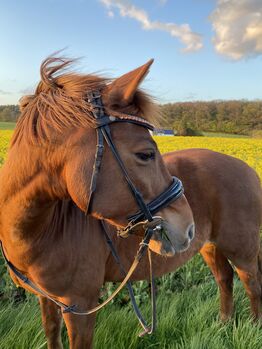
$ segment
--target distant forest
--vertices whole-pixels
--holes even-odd
[[[161,127],[175,130],[176,133],[181,135],[194,134],[198,134],[202,131],[207,132],[218,132],[251,135],[255,133],[261,134],[262,130],[262,101],[231,100],[233,101],[187,102],[172,103],[159,106],[163,117],[160,124]],[[0,108],[0,121],[10,121],[15,122],[18,118],[20,114],[18,105],[2,105]]]
[[[168,127],[174,129],[179,134],[202,131],[209,132],[218,132],[250,135],[253,133],[260,133],[262,130],[262,101],[231,100],[233,101],[186,102],[167,104],[161,106],[161,110],[163,117],[162,123],[164,127]]]
[[[0,105],[0,121],[15,122],[16,122],[20,114],[19,107],[18,105]]]

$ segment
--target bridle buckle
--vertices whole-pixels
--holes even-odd
[[[133,223],[132,220],[125,228],[119,229],[118,228],[117,235],[122,238],[126,238],[132,234],[136,235],[140,235],[141,230],[143,230],[143,232],[148,231],[146,230],[151,229],[155,232],[156,232],[162,229],[162,225],[163,219],[161,216],[153,216],[153,218],[151,221],[147,220],[141,221],[137,223]]]

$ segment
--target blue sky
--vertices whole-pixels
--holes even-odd
[[[66,47],[64,54],[73,57],[83,57],[77,69],[86,73],[101,72],[112,77],[118,76],[143,64],[150,58],[156,58],[145,83],[144,87],[162,103],[180,101],[222,99],[253,99],[262,98],[262,0],[140,0],[29,0],[1,0],[0,5],[0,104],[16,104],[22,95],[32,92],[39,79],[39,67],[42,60],[55,51]]]

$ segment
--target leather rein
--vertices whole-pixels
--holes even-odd
[[[126,284],[128,289],[135,313],[144,331],[141,335],[154,333],[156,325],[156,308],[154,280],[152,266],[151,253],[148,247],[150,240],[155,232],[162,229],[163,218],[153,215],[174,201],[182,195],[184,191],[182,183],[178,178],[174,177],[170,186],[156,198],[149,203],[146,204],[142,196],[133,183],[112,139],[110,129],[110,124],[117,122],[128,122],[153,130],[154,126],[142,118],[131,115],[118,113],[107,115],[104,109],[100,92],[98,91],[93,91],[87,94],[88,102],[90,103],[95,123],[95,127],[97,134],[97,144],[92,176],[91,180],[89,196],[86,214],[90,214],[92,207],[92,202],[96,188],[97,179],[102,160],[104,148],[104,139],[112,152],[126,180],[130,190],[134,197],[140,210],[135,214],[127,218],[129,222],[126,227],[118,231],[118,235],[124,238],[136,233],[137,230],[142,228],[145,232],[133,262],[128,272],[126,273],[110,238],[104,221],[100,220],[107,243],[116,262],[119,266],[124,279],[118,287],[107,300],[90,310],[86,311],[77,311],[77,305],[67,305],[52,297],[18,270],[8,259],[5,255],[1,240],[0,245],[5,260],[8,267],[16,276],[20,280],[31,288],[37,293],[51,300],[61,308],[63,313],[71,313],[77,315],[89,315],[99,310],[110,302],[122,289]],[[148,251],[151,285],[152,307],[152,319],[150,327],[145,321],[140,312],[136,303],[130,279],[146,251]]]

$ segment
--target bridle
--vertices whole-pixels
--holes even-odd
[[[91,110],[95,122],[93,127],[96,129],[97,135],[97,142],[95,158],[91,180],[89,197],[87,207],[86,214],[90,213],[92,208],[92,202],[96,189],[97,179],[102,160],[104,148],[104,140],[105,140],[121,170],[132,194],[140,210],[135,214],[129,217],[128,218],[129,224],[123,229],[119,230],[119,236],[126,237],[136,230],[133,228],[143,223],[143,226],[146,230],[146,225],[149,224],[151,229],[161,229],[162,220],[161,217],[155,217],[154,214],[170,204],[170,202],[177,200],[183,193],[184,191],[182,183],[178,178],[174,177],[170,186],[156,198],[146,205],[142,195],[134,185],[122,160],[116,148],[111,135],[110,128],[110,124],[118,122],[126,122],[138,125],[151,130],[155,129],[153,125],[144,119],[139,117],[127,114],[116,113],[112,112],[109,116],[105,111],[102,101],[101,94],[99,91],[91,91],[87,96],[88,101],[91,106]]]
[[[101,221],[106,240],[115,259],[124,277],[122,282],[106,301],[91,310],[81,312],[76,310],[77,305],[67,305],[50,296],[49,294],[29,279],[22,273],[10,262],[5,254],[1,240],[0,245],[4,258],[8,267],[16,276],[19,279],[30,287],[37,293],[49,299],[58,305],[62,309],[63,313],[71,313],[77,315],[88,315],[97,311],[110,302],[120,291],[126,285],[127,285],[134,310],[144,330],[144,334],[153,332],[155,328],[156,318],[155,291],[150,250],[148,248],[149,243],[154,233],[162,229],[163,219],[155,214],[161,209],[167,206],[172,202],[178,199],[182,195],[184,191],[182,183],[178,178],[174,177],[170,186],[164,191],[149,203],[145,203],[142,195],[137,189],[133,183],[123,162],[114,144],[110,130],[110,124],[118,122],[126,122],[131,123],[153,130],[154,126],[142,118],[135,116],[121,113],[113,112],[108,115],[105,111],[102,100],[100,91],[93,91],[87,94],[87,99],[90,104],[92,113],[94,120],[93,126],[96,130],[97,136],[97,142],[95,158],[92,174],[86,214],[90,214],[97,184],[97,179],[102,162],[105,140],[120,168],[124,176],[130,190],[139,208],[138,212],[128,217],[128,225],[124,228],[118,231],[118,235],[122,237],[127,237],[131,234],[135,234],[139,230],[143,229],[145,233],[133,262],[127,274],[122,265],[107,231],[105,222]],[[151,326],[148,326],[142,316],[137,306],[131,284],[130,279],[147,249],[148,251],[151,281],[152,307],[152,321]]]

